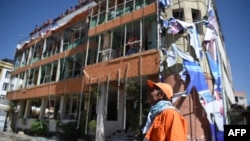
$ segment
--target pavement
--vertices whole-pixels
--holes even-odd
[[[58,141],[55,139],[48,139],[44,137],[35,137],[27,135],[22,132],[16,133],[14,132],[0,131],[0,141]]]

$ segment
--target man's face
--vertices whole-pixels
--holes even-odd
[[[160,94],[159,93],[157,89],[158,88],[153,88],[155,87],[151,88],[149,93],[148,94],[147,100],[148,104],[153,105],[154,105],[161,99],[163,99],[163,96]]]

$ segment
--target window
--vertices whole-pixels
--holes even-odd
[[[63,116],[62,114],[63,118],[62,119],[76,120],[78,117],[79,111],[78,107],[79,109],[79,104],[83,104],[84,103],[80,103],[80,98],[79,96],[81,95],[77,94],[75,95],[69,95],[71,96],[67,97],[66,96],[67,100],[65,103],[65,110],[63,114],[62,112]],[[82,105],[81,105],[82,107],[84,106]]]
[[[184,21],[184,14],[183,9],[176,9],[174,10],[173,11],[173,17],[176,19],[180,19],[178,20]],[[178,33],[182,34],[185,32],[182,30]]]
[[[20,66],[22,54],[21,53],[19,53],[17,54],[16,55],[14,63],[15,61],[15,69],[19,68]]]
[[[117,104],[117,93],[114,91],[109,91],[108,101],[107,105],[108,103],[107,108],[107,120],[112,121],[116,121],[118,117]]]
[[[40,42],[32,47],[32,52],[33,50],[32,55],[32,59],[31,63],[34,63],[40,60],[41,58],[41,57],[43,50],[43,43],[41,40]]]
[[[73,26],[69,27],[70,28],[65,29],[63,37],[63,49],[64,51],[67,50],[74,48],[78,46],[83,43],[83,39],[85,38],[86,34],[87,33],[83,33],[86,31],[86,23],[85,25],[84,21],[82,21],[78,23]]]
[[[50,76],[51,72],[52,64],[50,63],[51,64],[46,64],[41,67],[41,75],[40,84],[42,84],[47,83],[51,81],[50,78],[51,74]]]
[[[9,90],[13,90],[14,88],[14,84],[11,84],[11,86]]]
[[[244,97],[239,97],[239,100],[244,100]]]
[[[184,14],[183,9],[177,9],[173,10],[173,14],[172,12],[174,18],[176,19],[183,20],[184,20]]]
[[[7,71],[5,75],[5,78],[10,78],[10,71]]]
[[[37,99],[35,99],[31,101],[31,104],[29,112],[30,110],[30,112],[28,116],[28,118],[38,118],[40,114],[41,110],[40,112],[41,108],[40,109],[41,105],[41,101]]]
[[[59,114],[60,102],[59,97],[54,97],[52,96],[48,101],[47,106],[45,110],[45,118],[50,119],[59,119],[59,116],[60,112]]]
[[[235,96],[235,101],[238,102],[238,98],[239,97]]]
[[[30,87],[36,85],[37,84],[38,72],[38,68],[34,68],[32,69],[28,71],[27,70],[26,81],[26,87]]]
[[[2,90],[6,91],[8,87],[8,83],[4,83],[2,89]]]
[[[199,15],[201,15],[199,10],[193,9],[191,10],[192,14],[192,19],[194,23],[200,21],[201,20],[201,16]],[[197,33],[199,34],[203,34],[202,25],[201,23],[197,24],[196,25]]]
[[[28,64],[29,54],[29,49],[26,49],[24,52],[24,58],[23,65],[27,65]]]

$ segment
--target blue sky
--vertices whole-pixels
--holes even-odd
[[[250,42],[250,30],[249,26],[250,16],[249,17],[250,10],[249,6],[250,2],[249,0],[242,0],[234,1],[230,0],[228,1],[220,0],[216,0],[216,4],[220,23],[225,40],[225,46],[227,53],[228,57],[230,61],[231,68],[233,79],[234,90],[237,91],[244,92],[247,94],[248,98],[248,105],[250,105],[250,75],[247,73],[250,73],[250,63],[248,62],[250,59],[249,55],[250,51],[249,40]]]
[[[79,0],[27,0],[23,1],[19,0],[0,0],[0,15],[1,19],[0,26],[1,30],[0,39],[1,46],[0,44],[0,59],[7,58],[14,59],[14,55],[16,47],[18,41],[27,37],[28,37],[30,32],[34,29],[36,25],[40,25],[48,19],[54,19],[62,13],[68,8],[77,4]],[[250,73],[250,63],[246,63],[249,59],[248,55],[250,52],[250,48],[249,44],[250,38],[250,29],[248,23],[250,20],[250,16],[248,16],[250,10],[249,6],[250,2],[249,0],[241,0],[237,1],[227,0],[229,1],[221,0],[215,0],[217,8],[219,19],[225,40],[225,46],[230,63],[233,77],[233,83],[235,92],[236,91],[244,92],[248,94],[248,99],[250,99],[250,75],[247,73]]]

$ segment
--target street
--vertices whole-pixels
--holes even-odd
[[[18,133],[10,132],[6,132],[0,131],[0,141],[57,141],[52,139],[47,139],[43,137],[33,137],[20,133],[16,134]]]

